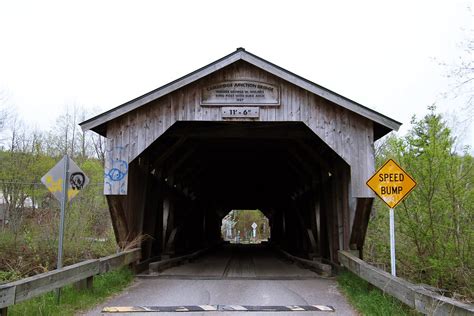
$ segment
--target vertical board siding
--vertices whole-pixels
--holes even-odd
[[[350,167],[351,178],[350,180],[352,197],[373,197],[371,191],[366,187],[365,182],[374,170],[373,123],[369,120],[292,84],[244,62],[238,62],[219,71],[122,116],[108,123],[107,132],[108,143],[105,168],[106,172],[104,193],[108,195],[122,195],[127,194],[127,174],[119,181],[112,181],[107,174],[120,159],[128,164],[149,146],[178,120],[196,121],[222,121],[220,107],[200,107],[200,87],[209,83],[230,80],[252,80],[264,82],[280,86],[280,106],[260,107],[260,117],[256,119],[231,119],[235,121],[302,121],[320,138],[346,161]]]

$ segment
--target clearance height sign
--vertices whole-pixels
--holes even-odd
[[[393,160],[389,159],[367,182],[367,184],[390,208],[394,208],[415,188],[416,184],[415,180],[409,175]]]

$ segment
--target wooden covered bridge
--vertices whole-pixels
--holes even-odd
[[[272,243],[295,255],[306,257],[320,257],[332,262],[338,262],[337,250],[362,249],[374,195],[364,184],[374,171],[374,141],[400,127],[400,123],[239,48],[235,52],[166,85],[81,123],[83,130],[91,130],[107,138],[104,187],[117,240],[122,245],[141,235],[152,236],[141,243],[142,259],[189,253],[218,242],[222,218],[233,209],[260,209],[270,220]]]

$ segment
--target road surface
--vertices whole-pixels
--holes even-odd
[[[244,315],[283,315],[358,315],[339,291],[334,278],[324,278],[309,270],[301,267],[284,259],[265,247],[233,246],[229,245],[202,257],[190,263],[168,269],[160,273],[137,277],[133,284],[123,292],[85,314],[85,315],[155,315],[154,313],[137,313],[125,314],[111,313],[100,313],[104,307],[123,306],[178,306],[201,305],[227,305],[274,306],[313,305],[326,305],[334,307],[335,312],[311,312],[307,311],[285,312],[244,312],[230,311],[157,313],[156,315],[231,315],[235,316]]]

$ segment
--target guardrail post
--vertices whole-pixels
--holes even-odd
[[[133,261],[128,264],[129,269],[135,274],[137,274],[139,271],[139,266],[141,254],[140,253],[140,257],[136,258],[137,259]]]
[[[91,276],[89,277],[74,283],[74,287],[77,291],[78,290],[92,289],[93,285],[93,276]]]

